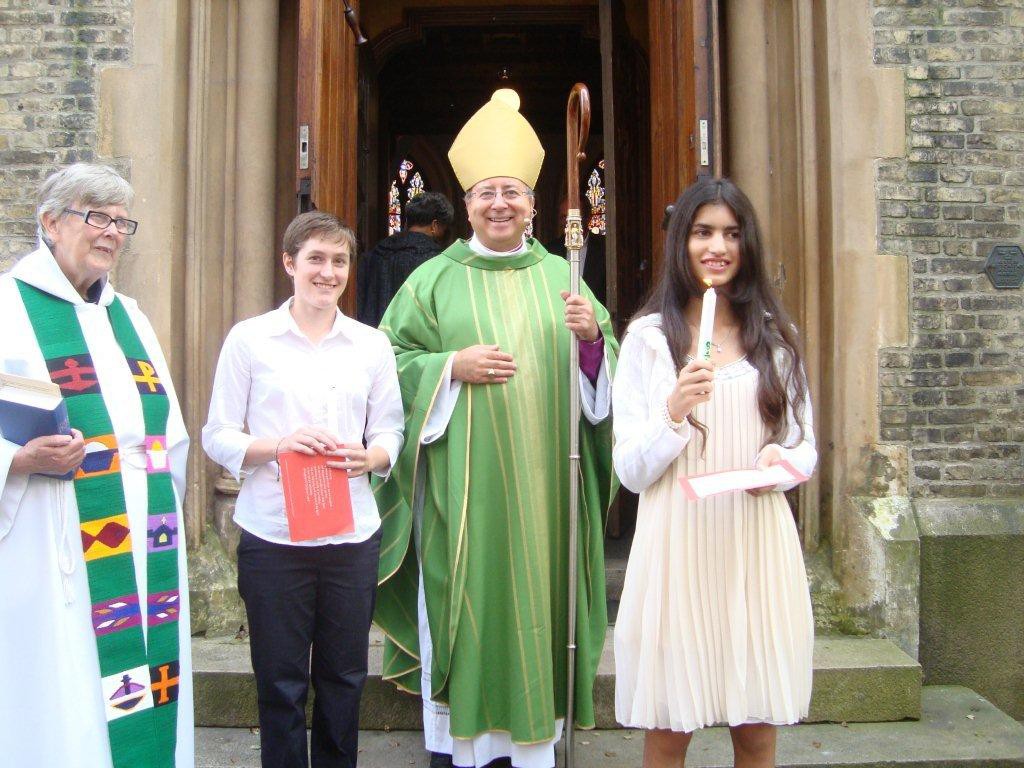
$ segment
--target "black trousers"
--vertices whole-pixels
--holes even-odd
[[[243,530],[238,547],[239,591],[246,607],[249,626],[251,655],[257,687],[263,768],[307,768],[305,707],[310,679],[314,690],[310,754],[313,768],[352,768],[357,765],[359,703],[367,673],[369,630],[375,602],[380,530],[366,542],[308,547],[270,543]]]

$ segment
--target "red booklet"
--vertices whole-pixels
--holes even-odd
[[[354,532],[354,523],[347,471],[327,467],[328,457],[319,454],[311,456],[296,452],[286,451],[280,454],[279,459],[286,514],[289,526],[289,536],[292,541],[303,541]]]

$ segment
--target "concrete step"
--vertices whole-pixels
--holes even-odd
[[[779,732],[777,760],[778,768],[821,768],[839,766],[864,768],[1024,768],[1024,727],[970,690],[957,687],[928,686],[922,690],[922,720],[891,723],[817,724],[782,728]],[[643,737],[642,732],[621,730],[576,732],[576,768],[634,768],[641,764]],[[246,729],[196,728],[197,768],[256,768],[260,765],[258,735]],[[422,733],[414,731],[365,731],[360,735],[360,768],[427,768],[429,761],[422,747]],[[688,768],[725,768],[732,765],[731,745],[726,728],[711,728],[695,734],[686,761]]]
[[[814,659],[814,682],[809,722],[878,722],[918,718],[920,714],[921,666],[889,641],[857,637],[821,636],[816,639]],[[196,725],[217,727],[248,727],[257,725],[256,695],[247,642],[243,640],[193,638],[193,650]],[[383,636],[376,629],[371,633],[370,674],[363,696],[360,723],[366,730],[414,730],[421,727],[421,706],[417,697],[401,693],[381,678]],[[604,648],[595,689],[597,728],[613,729],[618,727],[614,715],[614,669],[613,646],[610,629]]]

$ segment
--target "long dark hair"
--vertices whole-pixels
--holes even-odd
[[[694,274],[690,264],[688,241],[697,212],[704,205],[723,204],[731,210],[739,225],[740,267],[734,279],[719,291],[730,303],[740,323],[740,342],[749,362],[758,372],[757,399],[759,412],[768,432],[766,443],[783,444],[789,428],[787,407],[792,410],[803,440],[803,407],[806,400],[806,383],[797,333],[768,279],[760,230],[752,203],[730,179],[701,179],[681,193],[668,220],[662,274],[636,318],[660,312],[662,328],[677,371],[684,368],[693,337],[684,310],[691,299],[700,299],[705,289]],[[707,428],[691,415],[687,418],[706,442]],[[780,349],[782,361],[777,361],[776,354]]]

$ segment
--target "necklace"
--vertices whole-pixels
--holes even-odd
[[[709,340],[716,353],[722,354],[724,346],[732,337],[736,332],[738,328],[738,325],[733,325],[726,334],[726,335],[716,342],[713,338]],[[691,332],[695,338],[698,335],[699,331],[697,327],[690,323]]]
[[[723,344],[731,337],[732,333],[731,332],[720,342],[715,342],[712,338],[711,342],[715,349],[717,353],[721,354],[723,351]]]
[[[717,342],[712,338],[710,342],[718,354],[722,354],[725,343],[730,340],[730,339],[736,331],[737,326],[733,326],[726,335]]]

